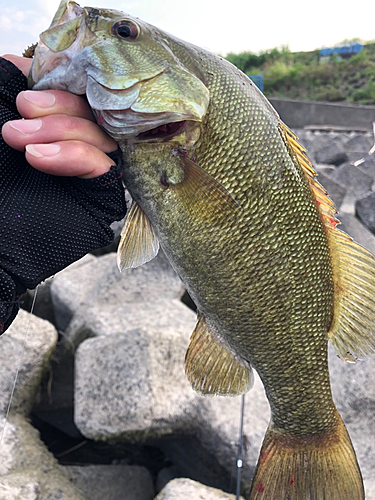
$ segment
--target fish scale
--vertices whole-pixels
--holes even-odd
[[[99,124],[121,145],[124,163],[123,177],[133,201],[123,228],[118,253],[119,268],[136,267],[156,256],[160,244],[197,306],[198,318],[185,359],[185,370],[193,389],[205,395],[240,395],[251,388],[253,366],[262,379],[271,409],[271,420],[264,439],[250,494],[250,500],[364,500],[362,478],[348,433],[332,401],[327,358],[328,337],[341,358],[348,362],[375,353],[375,258],[338,229],[334,205],[321,185],[297,137],[282,123],[274,109],[249,78],[224,59],[178,39],[138,19],[116,10],[81,8],[77,3],[63,0],[50,28],[41,34],[30,73],[30,86],[36,89],[56,88],[86,95]]]

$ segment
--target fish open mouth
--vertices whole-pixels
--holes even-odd
[[[183,121],[167,123],[145,131],[140,133],[136,136],[138,140],[146,141],[153,140],[168,140],[177,135],[181,132],[185,125],[187,120],[183,120]]]

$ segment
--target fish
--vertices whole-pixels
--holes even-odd
[[[363,481],[351,440],[332,399],[327,354],[329,340],[342,360],[350,362],[375,354],[375,257],[338,228],[336,206],[317,180],[315,170],[298,138],[280,119],[273,107],[247,76],[223,58],[177,38],[137,18],[118,10],[83,7],[72,1],[62,1],[49,28],[40,35],[29,76],[29,86],[35,90],[58,89],[86,96],[99,125],[116,140],[123,153],[123,180],[133,200],[123,227],[118,253],[119,269],[135,267],[153,259],[161,246],[197,306],[197,321],[185,358],[185,372],[194,390],[203,395],[235,396],[246,393],[252,386],[254,368],[263,382],[272,412],[253,479],[249,500],[364,500]]]

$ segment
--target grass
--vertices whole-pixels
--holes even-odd
[[[264,74],[264,92],[267,97],[280,97],[323,101],[357,103],[375,105],[375,42],[367,42],[360,53],[348,59],[339,60],[335,56],[325,63],[319,62],[319,50],[308,52],[292,52],[286,47],[277,48],[257,54],[246,52],[238,54],[229,53],[226,58],[247,74]]]

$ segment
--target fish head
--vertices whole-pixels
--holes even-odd
[[[199,76],[186,67],[181,57],[181,51],[185,45],[172,36],[136,18],[117,10],[81,7],[73,1],[62,0],[49,28],[40,35],[29,76],[29,87],[36,90],[49,89],[66,90],[79,95],[86,95],[98,123],[117,141],[166,142],[177,137],[182,144],[197,141],[197,126],[206,114],[209,101],[209,92]]]

